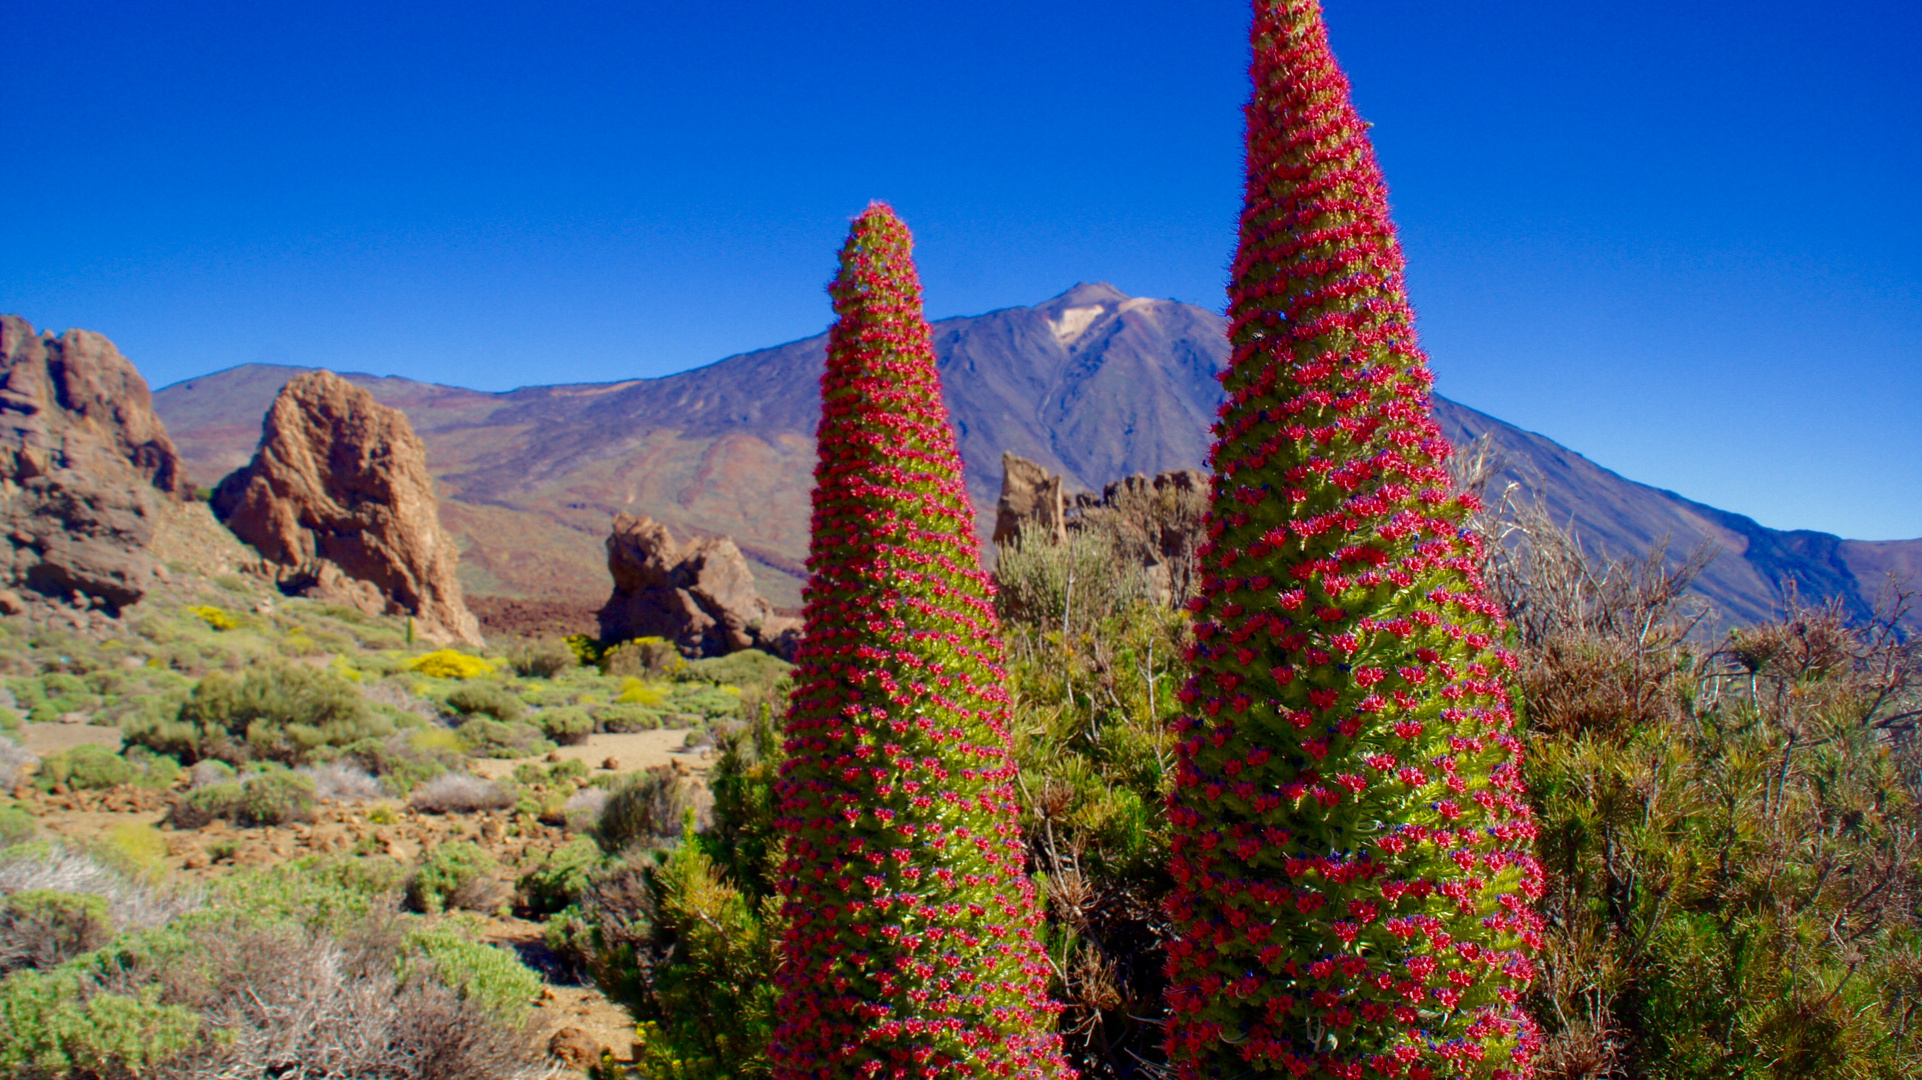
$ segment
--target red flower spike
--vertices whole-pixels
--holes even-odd
[[[1178,935],[1171,948],[1167,1054],[1182,1080],[1248,1076],[1527,1077],[1534,1029],[1520,1009],[1542,923],[1525,899],[1541,889],[1527,805],[1511,792],[1520,772],[1503,672],[1499,608],[1485,596],[1462,521],[1471,504],[1449,489],[1446,442],[1429,416],[1427,360],[1418,348],[1381,172],[1329,46],[1317,0],[1254,0],[1247,184],[1230,304],[1233,355],[1210,459],[1217,471],[1204,578],[1189,656],[1193,671],[1169,812],[1176,887],[1166,905]],[[1238,498],[1252,490],[1285,493],[1285,498]]]
[[[775,793],[786,858],[778,878],[787,925],[776,979],[781,995],[770,1053],[775,1080],[904,1080],[909,1077],[1064,1079],[1072,1076],[1063,1060],[1045,985],[1050,971],[1036,935],[1042,923],[1017,820],[1000,629],[975,549],[974,517],[943,399],[906,226],[878,202],[853,222],[831,290],[836,314],[823,381],[804,636],[785,723],[787,759]]]

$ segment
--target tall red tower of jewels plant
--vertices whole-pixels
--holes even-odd
[[[1443,463],[1451,451],[1429,415],[1431,378],[1417,342],[1385,189],[1366,131],[1329,47],[1317,0],[1255,0],[1251,100],[1246,111],[1247,188],[1230,307],[1233,354],[1211,462],[1216,476],[1179,736],[1179,772],[1169,811],[1174,832],[1169,1055],[1180,1077],[1276,1073],[1298,1077],[1525,1077],[1537,1034],[1520,1007],[1541,925],[1529,903],[1542,889],[1504,670],[1516,662],[1497,642],[1503,619],[1477,576],[1477,540],[1462,527],[1473,497],[1455,492]]]
[[[1042,924],[1019,833],[1000,627],[977,557],[973,514],[942,395],[906,226],[878,202],[853,222],[831,290],[836,313],[824,381],[803,642],[786,724],[786,760],[777,790],[777,817],[787,850],[780,877],[786,924],[778,982],[781,996],[771,1052],[776,1079],[1065,1077],[1037,932]]]

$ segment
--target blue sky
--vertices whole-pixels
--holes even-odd
[[[329,366],[488,388],[659,375],[819,331],[830,317],[823,288],[846,220],[874,196],[891,200],[916,230],[931,314],[939,317],[1040,301],[1083,279],[1220,308],[1237,211],[1246,9],[1232,0],[771,3],[352,3],[287,5],[14,0],[6,18],[16,61],[0,91],[14,149],[1,176],[0,311],[108,333],[157,386],[251,360]],[[1613,4],[1327,0],[1334,42],[1377,137],[1411,264],[1411,289],[1443,393],[1567,444],[1618,472],[1772,524],[1883,539],[1922,536],[1922,70],[1922,4],[1870,0],[1819,7],[1780,0],[1626,0]]]

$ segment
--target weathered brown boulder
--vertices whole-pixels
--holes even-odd
[[[759,593],[745,557],[728,537],[697,539],[679,545],[665,526],[647,517],[617,515],[607,545],[609,570],[614,582],[612,593],[600,613],[601,638],[607,644],[642,637],[659,637],[672,642],[687,656],[715,656],[753,647],[791,659],[799,640],[802,621],[778,615]]]
[[[146,549],[153,536],[157,500],[184,500],[192,497],[178,453],[152,408],[149,388],[132,364],[104,336],[75,329],[58,336],[37,332],[21,317],[0,315],[0,530],[0,578],[38,593],[113,611],[138,601],[162,570]]]
[[[378,403],[367,391],[325,370],[297,376],[283,388],[265,417],[261,442],[250,464],[223,479],[212,498],[213,509],[232,531],[272,564],[283,592],[350,605],[373,614],[411,615],[420,635],[434,641],[481,642],[477,621],[465,606],[456,575],[459,551],[443,529],[422,443],[401,411]]]
[[[1065,534],[1065,512],[1063,478],[1049,473],[1042,465],[1004,450],[1002,455],[1003,481],[992,540],[996,544],[1008,543],[1018,538],[1023,523],[1031,523],[1046,530],[1058,542]]]

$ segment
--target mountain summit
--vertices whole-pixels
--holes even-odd
[[[442,521],[463,549],[461,579],[468,593],[570,598],[597,604],[607,591],[603,542],[615,513],[646,514],[681,535],[728,535],[758,564],[764,592],[777,606],[795,607],[804,573],[815,428],[827,335],[822,334],[658,379],[526,388],[495,394],[370,375],[345,376],[407,414],[427,447],[429,468],[442,488]],[[1228,353],[1223,317],[1193,304],[1129,296],[1109,283],[1082,283],[1045,302],[933,323],[933,342],[976,509],[993,507],[1001,483],[1001,452],[1009,450],[1094,491],[1124,475],[1200,467],[1206,452]],[[1856,614],[1866,614],[1890,572],[1922,580],[1922,541],[1860,542],[1807,531],[1786,532],[1620,477],[1550,440],[1437,396],[1435,417],[1457,444],[1486,434],[1508,461],[1508,478],[1539,486],[1551,510],[1593,546],[1625,556],[1666,538],[1678,558],[1706,541],[1723,552],[1697,586],[1727,619],[1747,622],[1779,610],[1788,581],[1807,599],[1839,598]],[[305,368],[248,365],[168,386],[153,398],[196,484],[209,485],[247,461],[263,415],[282,386]]]

